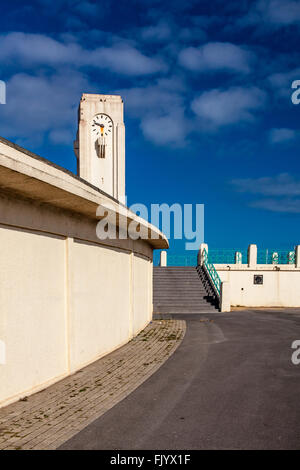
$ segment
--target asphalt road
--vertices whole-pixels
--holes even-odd
[[[294,340],[300,340],[300,312],[240,311],[227,314],[215,314],[187,317],[187,333],[181,345],[171,357],[160,369],[129,396],[64,444],[61,449],[212,449],[300,449],[300,365],[293,365],[291,361],[292,350],[291,345]]]

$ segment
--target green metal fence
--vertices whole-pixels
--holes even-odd
[[[227,265],[234,264],[239,260],[242,264],[248,264],[248,249],[243,248],[237,249],[208,249],[208,262],[212,264],[223,264]],[[295,248],[290,249],[258,249],[257,256],[257,264],[296,264]],[[167,251],[167,266],[197,266],[197,261],[198,251],[192,250],[194,251],[186,252],[189,254],[169,254]],[[159,251],[154,251],[154,265],[159,265]],[[236,254],[240,252],[240,256]]]
[[[241,253],[241,262],[245,264],[247,263],[247,249],[209,249],[208,252],[208,258],[210,263],[217,264],[235,264],[236,262],[236,253]]]
[[[197,264],[197,257],[198,251],[196,254],[192,255],[167,255],[167,266],[196,266]]]
[[[295,249],[291,248],[292,249],[258,249],[257,256],[257,264],[295,264],[296,260]],[[208,249],[208,258],[210,263],[215,264],[236,264],[239,259],[242,264],[248,264],[248,249]]]
[[[257,253],[257,264],[295,264],[296,258],[295,254],[295,250],[293,249],[288,250],[288,249],[283,250],[269,249],[259,249]]]
[[[204,266],[212,282],[219,297],[220,297],[221,291],[221,280],[213,264],[209,261],[209,257],[207,252],[204,248],[203,254],[204,260]]]

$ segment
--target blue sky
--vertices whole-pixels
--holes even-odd
[[[1,5],[1,79],[7,82],[7,105],[0,105],[0,135],[13,141],[73,171],[76,162],[72,147],[77,125],[77,109],[81,93],[120,93],[125,101],[126,147],[126,179],[128,203],[205,203],[205,237],[210,246],[222,248],[247,247],[249,243],[257,243],[260,247],[285,248],[300,242],[300,169],[299,156],[300,134],[300,107],[291,103],[292,81],[300,78],[300,2],[289,0],[227,1],[168,1],[129,0],[77,1],[41,0],[26,2],[13,0]],[[183,252],[184,244],[178,241],[170,245],[173,253]]]

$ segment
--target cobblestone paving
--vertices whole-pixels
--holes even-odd
[[[135,389],[159,368],[175,350],[182,340],[185,333],[185,322],[178,320],[153,321],[136,337],[124,346],[55,384],[35,394],[25,398],[4,408],[0,409],[0,449],[54,449],[70,438],[111,408]]]

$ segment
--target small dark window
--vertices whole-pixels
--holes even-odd
[[[257,285],[263,285],[263,275],[254,275],[254,284]]]

